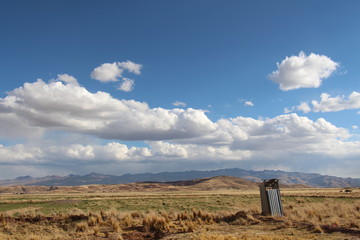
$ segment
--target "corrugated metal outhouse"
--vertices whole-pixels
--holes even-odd
[[[262,214],[265,215],[279,216],[283,216],[283,210],[279,185],[279,180],[277,179],[271,179],[269,180],[264,180],[260,185],[260,191],[262,210]]]

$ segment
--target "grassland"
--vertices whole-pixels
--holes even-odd
[[[229,190],[199,191],[151,191],[95,192],[89,193],[66,191],[68,192],[48,192],[24,194],[0,194],[0,239],[38,240],[59,239],[160,239],[168,240],[175,239],[257,239],[265,240],[286,239],[360,239],[360,189],[353,189],[351,193],[346,193],[340,189],[282,189],[282,197],[285,216],[280,218],[261,215],[261,205],[258,189],[251,189],[239,191]]]

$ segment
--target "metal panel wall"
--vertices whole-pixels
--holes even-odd
[[[270,190],[266,190],[269,204],[270,206],[270,212],[272,216],[283,216],[283,211],[281,202],[280,191],[277,189],[268,189]]]
[[[260,193],[262,210],[262,214],[265,215],[279,216],[283,216],[283,210],[280,191],[277,179],[272,179],[268,181],[264,181],[259,185],[260,189]]]

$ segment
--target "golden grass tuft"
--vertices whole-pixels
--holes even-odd
[[[80,222],[76,224],[75,229],[76,232],[80,232],[83,233],[88,231],[89,227],[87,223],[88,222]]]
[[[88,226],[92,227],[97,225],[98,223],[97,218],[93,216],[90,216],[88,219]]]
[[[132,226],[134,220],[131,214],[130,213],[127,213],[123,214],[121,221],[122,223],[125,227],[129,227]]]
[[[146,233],[155,232],[165,232],[169,231],[170,227],[168,223],[164,217],[160,215],[154,213],[150,213],[146,215],[145,215],[143,219],[143,228]]]
[[[120,224],[118,220],[112,217],[113,218],[110,218],[109,222],[111,226],[113,231],[117,233],[121,233],[122,231]]]
[[[95,226],[91,229],[93,230],[93,234],[94,236],[98,236],[100,232],[100,227],[99,226]]]

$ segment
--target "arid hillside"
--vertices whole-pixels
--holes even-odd
[[[59,193],[63,192],[66,193],[77,193],[116,192],[131,192],[148,191],[146,192],[155,191],[201,191],[224,190],[241,190],[258,189],[258,183],[235,177],[225,176],[217,176],[219,177],[205,178],[186,181],[164,182],[141,182],[125,184],[95,185],[67,186],[18,186],[20,185],[12,186],[0,186],[0,193],[16,193],[20,194],[39,193]],[[291,188],[301,187],[303,188],[308,186],[300,185],[282,185],[282,187]]]

